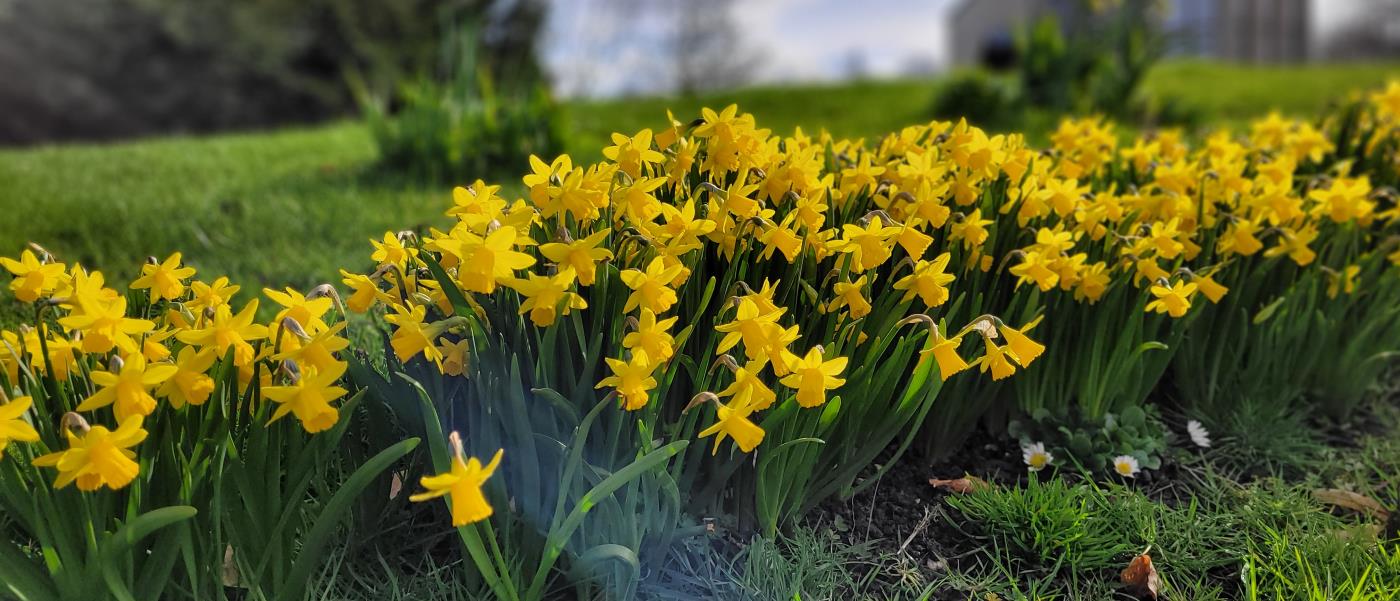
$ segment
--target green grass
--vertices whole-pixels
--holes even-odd
[[[449,202],[446,191],[421,188],[371,174],[374,150],[365,130],[357,125],[343,124],[316,128],[195,138],[172,138],[111,145],[68,146],[0,152],[0,214],[0,253],[13,257],[28,240],[41,244],[66,261],[78,261],[122,280],[133,275],[147,255],[163,257],[179,249],[204,275],[228,274],[244,286],[245,297],[261,286],[310,285],[333,278],[338,267],[367,264],[368,235],[427,222]]]
[[[261,286],[309,286],[337,279],[337,268],[366,269],[369,236],[437,222],[450,201],[447,189],[375,173],[376,152],[367,131],[358,123],[342,123],[270,132],[170,138],[101,145],[75,145],[0,151],[0,255],[15,256],[29,240],[43,245],[66,261],[79,261],[120,281],[134,275],[143,259],[180,250],[205,276],[228,275],[246,287],[241,296],[249,299]],[[667,107],[681,119],[694,118],[701,106],[721,107],[734,101],[776,132],[790,134],[797,125],[813,134],[824,127],[837,136],[872,137],[923,120],[935,85],[922,79],[842,84],[752,88],[694,98],[651,98],[575,103],[566,108],[574,132],[569,148],[578,160],[597,160],[609,133],[664,126]],[[1301,114],[1312,113],[1328,99],[1353,87],[1377,84],[1386,74],[1400,72],[1395,65],[1295,67],[1257,71],[1203,63],[1170,63],[1151,74],[1147,86],[1200,106],[1216,119],[1235,120],[1274,107]],[[0,302],[0,323],[14,320],[14,305]],[[513,176],[501,182],[516,186]]]
[[[1230,65],[1201,61],[1172,61],[1157,66],[1144,83],[1143,92],[1165,98],[1176,99],[1199,111],[1206,121],[1246,122],[1265,111],[1277,110],[1286,115],[1300,117],[1312,117],[1323,111],[1329,102],[1359,88],[1376,87],[1400,75],[1400,63],[1370,63],[1288,66],[1252,66]]]

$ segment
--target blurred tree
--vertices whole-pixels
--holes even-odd
[[[437,74],[444,67],[445,39],[466,24],[476,33],[477,57],[505,85],[537,83],[541,72],[534,46],[546,11],[544,0],[264,0],[253,2],[203,0],[0,0],[0,81],[0,143],[80,138],[109,138],[170,131],[199,131],[312,120],[340,114],[355,106],[347,83],[351,74],[373,91],[386,93],[405,78]]]
[[[676,26],[670,45],[675,65],[676,90],[682,94],[690,95],[700,91],[737,87],[750,81],[759,65],[759,57],[743,38],[735,14],[736,0],[674,0]]]

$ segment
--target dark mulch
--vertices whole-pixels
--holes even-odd
[[[963,532],[943,501],[951,493],[928,484],[930,479],[957,479],[969,474],[996,484],[1013,485],[1023,481],[1027,473],[1015,441],[1003,436],[993,436],[979,428],[955,455],[932,462],[923,457],[907,455],[901,458],[879,481],[847,500],[829,500],[808,513],[803,523],[810,528],[833,531],[846,544],[871,544],[877,551],[896,556],[904,570],[916,570],[924,581],[935,579],[976,552],[976,543]],[[910,590],[898,582],[880,582],[888,592]],[[876,578],[890,578],[899,572],[886,570]],[[887,461],[892,454],[892,448],[880,460]]]

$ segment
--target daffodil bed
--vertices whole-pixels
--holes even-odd
[[[386,232],[363,269],[345,270],[342,286],[263,291],[280,308],[267,324],[256,319],[258,301],[232,307],[235,282],[199,279],[178,254],[150,262],[124,290],[35,246],[3,262],[15,298],[30,306],[32,324],[3,333],[0,486],[8,544],[0,545],[0,593],[22,599],[208,599],[242,588],[255,598],[299,599],[347,517],[363,528],[386,516],[452,529],[473,580],[499,599],[539,599],[571,587],[629,597],[687,538],[717,531],[777,535],[827,500],[858,496],[915,448],[924,459],[949,456],[979,427],[1020,437],[1026,466],[1132,479],[1161,466],[1160,411],[1191,419],[1190,438],[1208,446],[1207,430],[1249,429],[1239,418],[1261,405],[1346,419],[1364,402],[1400,338],[1396,184],[1400,157],[1400,82],[1356,98],[1315,124],[1268,116],[1242,135],[1220,131],[1193,148],[1180,132],[1160,131],[1120,145],[1111,122],[1065,119],[1044,151],[961,122],[912,126],[874,141],[774,135],[734,106],[614,139],[598,165],[532,157],[526,198],[508,199],[482,180],[453,191],[450,230]],[[383,331],[383,354],[350,351],[349,328]],[[408,508],[444,498],[447,516]]]

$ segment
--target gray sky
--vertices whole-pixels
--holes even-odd
[[[737,0],[737,26],[748,45],[758,51],[762,63],[756,78],[762,82],[831,80],[850,76],[851,64],[860,63],[866,76],[890,76],[908,72],[916,64],[926,69],[943,67],[947,61],[947,14],[961,0]],[[544,57],[555,77],[556,91],[567,96],[611,96],[630,93],[659,93],[669,90],[671,66],[663,50],[666,29],[673,25],[662,11],[655,10],[658,0],[553,0],[546,38]],[[1350,19],[1363,15],[1370,0],[1310,0],[1314,13],[1314,33],[1323,35]]]

